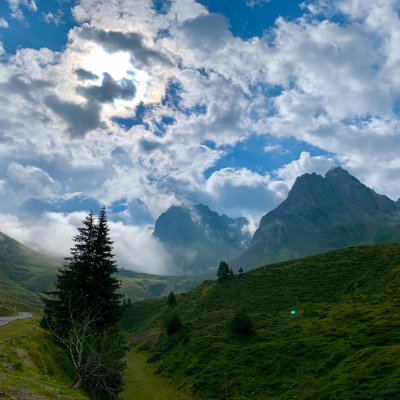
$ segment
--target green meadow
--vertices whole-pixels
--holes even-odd
[[[207,281],[188,293],[176,296],[178,304],[173,307],[167,306],[165,298],[134,303],[129,319],[133,349],[146,356],[160,377],[171,380],[184,392],[190,391],[204,398],[217,399],[234,399],[390,399],[400,397],[400,244],[389,244],[347,248],[297,260],[258,268],[242,275],[237,275],[224,282]],[[244,308],[254,323],[253,333],[247,335],[232,334],[229,328],[234,312]],[[163,323],[165,316],[176,311],[184,327],[172,335],[166,335]]]

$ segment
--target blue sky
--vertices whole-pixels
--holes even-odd
[[[399,115],[400,83],[397,77],[400,58],[396,50],[400,24],[397,3],[391,0],[379,0],[373,4],[355,0],[322,1],[270,0],[124,0],[114,3],[103,0],[5,0],[0,3],[0,224],[0,230],[53,257],[59,257],[68,251],[73,231],[87,211],[106,204],[115,236],[120,237],[117,253],[125,266],[143,270],[146,264],[163,265],[166,256],[151,236],[154,220],[173,204],[202,202],[221,214],[248,217],[250,230],[254,231],[261,217],[283,201],[298,175],[314,172],[324,174],[333,165],[340,165],[378,192],[397,200],[400,195]],[[128,265],[132,248],[149,249],[134,265]]]

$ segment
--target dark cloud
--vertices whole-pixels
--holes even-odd
[[[228,29],[230,25],[227,18],[219,14],[211,13],[213,14],[202,15],[184,22],[182,26],[183,32],[184,30],[186,40],[188,40],[193,48],[201,49],[204,51],[214,51],[226,45],[226,40],[231,34]]]
[[[83,136],[87,132],[97,128],[102,127],[100,116],[100,108],[97,102],[89,102],[85,104],[78,104],[61,100],[55,95],[46,96],[45,104],[52,109],[53,112],[58,115],[67,123],[69,135],[74,138]]]
[[[101,45],[107,52],[112,53],[120,51],[126,51],[132,54],[136,62],[140,63],[147,66],[150,66],[154,64],[161,64],[170,66],[174,65],[169,58],[160,52],[147,48],[143,42],[143,38],[141,34],[135,32],[125,33],[114,31],[106,31],[100,28],[84,25],[79,32],[79,36],[84,39],[92,41]]]
[[[98,75],[94,74],[93,73],[82,68],[81,68],[74,70],[74,72],[77,75],[78,79],[83,81],[86,80],[96,80],[100,77]]]
[[[162,145],[160,142],[152,141],[146,139],[142,139],[139,143],[140,149],[144,152],[149,153],[163,146]]]
[[[8,82],[0,84],[0,92],[14,94],[16,94],[32,102],[35,101],[31,93],[41,91],[54,85],[50,82],[43,80],[33,79],[23,74],[15,74],[10,78]]]
[[[87,87],[79,86],[76,91],[81,94],[90,101],[101,103],[112,103],[115,99],[129,100],[134,99],[136,92],[136,88],[133,83],[133,82],[125,78],[122,79],[118,82],[114,80],[110,74],[104,72],[102,84],[99,86],[95,85]]]

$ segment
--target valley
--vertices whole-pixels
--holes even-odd
[[[337,166],[325,175],[307,174],[298,177],[286,200],[263,217],[251,240],[244,218],[233,219],[212,211],[206,206],[173,206],[156,221],[154,236],[164,245],[182,274],[177,276],[149,274],[121,268],[115,275],[121,283],[118,293],[125,298],[120,326],[131,351],[126,355],[125,388],[119,398],[153,399],[155,393],[162,391],[162,399],[254,399],[379,399],[400,397],[399,326],[400,293],[398,289],[400,278],[400,209],[398,203],[376,193]],[[62,265],[27,247],[5,234],[0,232],[0,317],[16,315],[21,311],[33,314],[34,319],[16,320],[0,327],[0,378],[0,393],[20,396],[37,395],[46,400],[55,394],[73,399],[87,398],[86,393],[68,390],[73,377],[69,358],[38,323],[42,315],[41,293],[53,289],[55,277]],[[226,257],[234,275],[216,281],[217,261]],[[236,315],[244,315],[248,325],[244,331],[232,329]],[[167,306],[167,297],[173,291],[177,304]],[[180,322],[173,329],[167,328],[172,316]],[[245,273],[236,273],[240,267]]]

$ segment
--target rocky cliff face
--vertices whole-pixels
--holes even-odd
[[[164,245],[172,256],[178,273],[183,274],[199,274],[207,272],[212,268],[216,268],[221,259],[229,259],[245,249],[252,238],[245,228],[248,222],[245,217],[233,219],[225,215],[221,216],[217,213],[212,211],[205,205],[201,204],[193,206],[183,204],[179,206],[172,206],[157,219],[153,235]]]
[[[284,202],[261,219],[260,225],[255,233],[248,249],[229,263],[235,268],[242,267],[246,270],[270,263],[278,262],[319,253],[333,249],[365,244],[395,242],[400,241],[400,209],[399,202],[395,202],[384,196],[376,193],[340,167],[333,167],[326,173],[325,177],[315,174],[306,174],[298,177]]]

